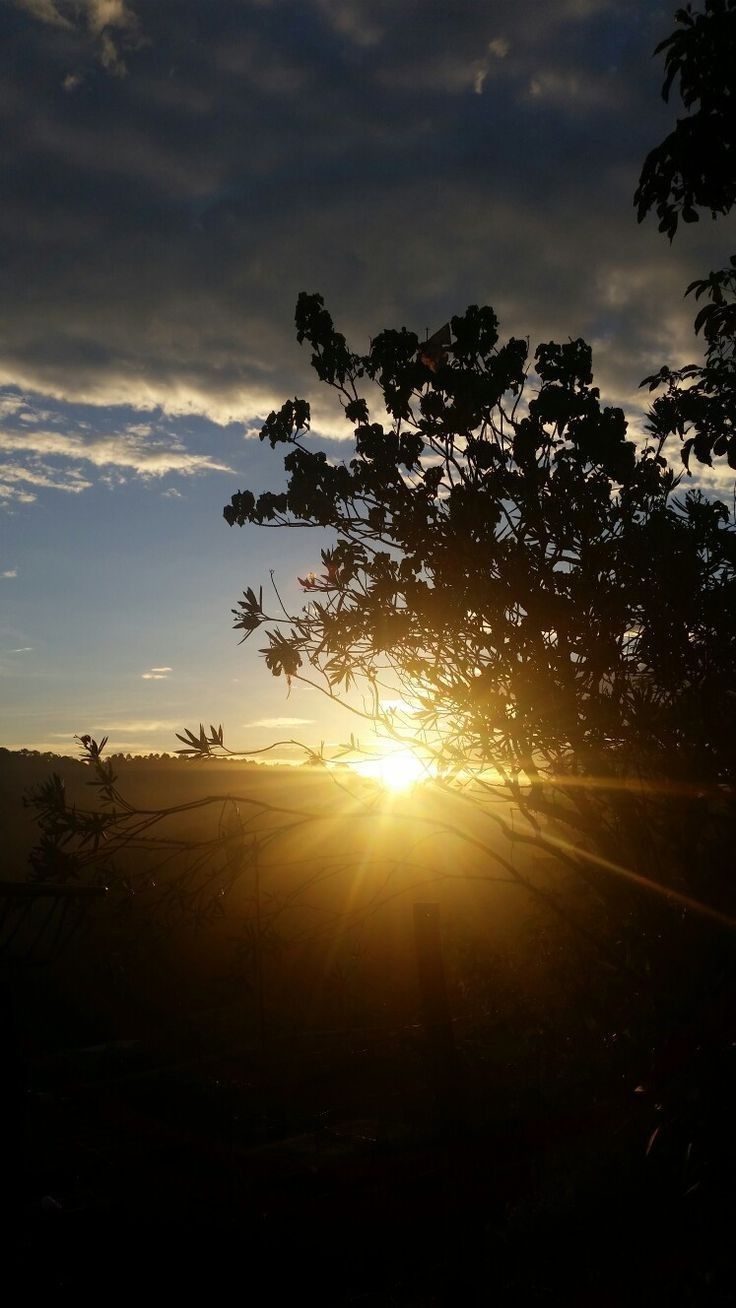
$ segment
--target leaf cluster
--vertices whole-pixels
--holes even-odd
[[[175,754],[193,758],[206,758],[214,756],[216,751],[223,748],[223,728],[221,724],[217,727],[210,725],[209,735],[206,731],[204,725],[200,724],[199,733],[195,734],[187,728],[184,729],[184,734],[176,733],[176,738],[180,740],[185,748],[174,750]]]
[[[698,222],[698,208],[709,210],[713,216],[727,213],[736,201],[736,177],[733,164],[736,157],[736,109],[734,105],[733,75],[736,64],[736,0],[705,0],[704,12],[694,12],[690,4],[676,11],[677,29],[657,46],[655,54],[665,52],[665,79],[661,93],[667,102],[674,83],[679,82],[680,95],[688,116],[678,119],[672,132],[646,158],[635,197],[639,222],[655,206],[659,220],[659,230],[673,239],[680,218],[687,223]]]
[[[666,101],[677,78],[687,117],[677,121],[675,128],[645,160],[635,198],[640,222],[653,206],[658,210],[659,230],[674,238],[680,216],[688,224],[699,220],[698,208],[709,209],[713,217],[728,213],[736,202],[736,97],[734,93],[734,69],[736,65],[736,0],[706,0],[704,12],[694,14],[690,5],[676,12],[677,29],[657,47],[655,54],[666,51],[663,95]],[[706,344],[705,364],[691,364],[673,371],[665,366],[641,384],[661,391],[649,415],[651,433],[658,442],[676,434],[682,442],[682,460],[688,472],[691,458],[710,466],[714,457],[725,457],[730,467],[736,469],[736,256],[732,256],[728,266],[692,283],[685,293],[708,299],[695,318],[696,335],[702,330]]]
[[[655,399],[649,414],[649,430],[656,441],[662,444],[671,435],[679,436],[682,442],[681,458],[688,472],[692,455],[699,463],[712,466],[714,457],[725,456],[729,466],[736,470],[736,254],[725,268],[691,283],[686,294],[694,292],[697,300],[706,294],[708,301],[699,311],[695,320],[696,333],[702,330],[706,343],[705,363],[700,365],[690,364],[676,370],[664,367],[640,383],[663,392]]]

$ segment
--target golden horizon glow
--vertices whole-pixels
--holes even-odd
[[[389,752],[379,757],[362,760],[351,765],[359,775],[377,781],[388,790],[398,792],[409,790],[415,785],[431,778],[433,774],[431,765],[425,762],[409,749],[403,749]]]

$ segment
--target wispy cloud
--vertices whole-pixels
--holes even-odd
[[[244,728],[256,728],[261,727],[270,729],[287,728],[303,725],[310,725],[314,720],[292,717],[274,717],[261,719],[242,724]]]
[[[22,483],[29,485],[73,493],[79,493],[91,486],[92,482],[86,479],[78,469],[55,470],[41,463],[35,463],[27,466],[5,463],[0,463],[0,483],[10,487]],[[3,436],[0,432],[0,443]]]
[[[100,64],[110,73],[117,76],[125,76],[127,69],[124,54],[142,44],[137,16],[122,0],[25,0],[15,0],[15,5],[34,19],[44,24],[88,37],[94,44]]]
[[[0,418],[18,414],[25,408],[26,402],[24,397],[16,393],[8,392],[2,392],[0,395]]]
[[[9,579],[16,578],[18,574],[17,568],[13,568],[11,569],[6,569],[1,572],[0,575],[3,578]]]
[[[159,410],[138,412],[128,406],[116,407],[65,404],[46,397],[24,395],[16,390],[0,390],[0,502],[32,503],[43,489],[78,495],[96,483],[114,488],[133,478],[150,483],[169,476],[190,477],[233,471],[228,462],[205,449],[195,450],[181,437],[183,431],[191,441],[211,444],[210,435],[222,433],[223,427],[205,420],[193,421],[193,416],[175,418]],[[169,486],[164,493],[172,499],[182,498],[175,487]],[[243,427],[239,426],[227,428],[231,442]]]
[[[0,450],[16,454],[32,454],[86,461],[99,468],[116,467],[130,470],[142,477],[159,477],[172,472],[187,475],[210,471],[227,472],[233,471],[227,465],[206,456],[191,453],[175,442],[151,441],[131,432],[98,439],[86,439],[81,435],[47,431],[10,432],[0,430]],[[30,471],[27,480],[33,480]]]
[[[32,17],[48,25],[66,28],[71,28],[73,23],[61,12],[54,0],[15,0],[16,7],[25,11]]]
[[[151,734],[161,731],[174,731],[180,724],[174,721],[155,719],[133,719],[129,721],[121,720],[106,721],[104,725],[105,733],[115,733],[124,735],[131,734]],[[65,733],[54,733],[60,736]]]
[[[38,498],[34,493],[22,490],[16,486],[0,482],[0,501],[7,503],[15,502],[20,503],[32,503]]]
[[[534,100],[558,104],[569,112],[573,112],[580,107],[607,106],[615,100],[617,89],[615,82],[601,78],[595,74],[587,75],[584,69],[581,73],[565,70],[551,69],[547,70],[541,69],[531,78],[528,87],[528,95]]]
[[[153,667],[149,670],[155,674],[167,674],[173,671],[173,668],[169,666],[156,666],[158,667]]]
[[[508,54],[510,46],[508,41],[502,37],[496,37],[488,42],[486,56],[475,66],[473,81],[473,88],[476,94],[482,94],[485,83],[491,72],[494,61],[504,59]]]

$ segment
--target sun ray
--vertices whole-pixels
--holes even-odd
[[[387,790],[394,792],[405,792],[419,783],[430,779],[433,774],[431,765],[409,749],[402,749],[388,752],[382,755],[361,760],[353,765],[355,771],[360,775],[378,782]]]

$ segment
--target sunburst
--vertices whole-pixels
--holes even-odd
[[[407,791],[420,782],[425,781],[431,776],[431,767],[409,749],[390,751],[379,757],[364,759],[353,765],[359,774],[378,782],[389,791],[396,792]]]

